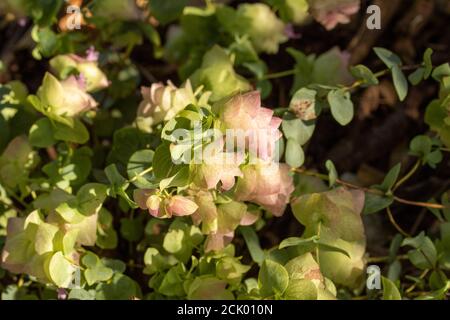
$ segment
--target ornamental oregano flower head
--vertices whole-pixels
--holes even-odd
[[[294,190],[293,179],[289,174],[290,167],[286,164],[281,164],[260,160],[258,163],[245,165],[242,167],[243,177],[238,179],[238,183],[235,192],[235,196],[237,200],[254,202],[262,206],[276,216],[282,216],[286,206],[289,202],[290,196]]]
[[[246,20],[250,23],[247,31],[251,41],[257,51],[271,54],[277,52],[280,44],[287,41],[288,39],[285,33],[285,25],[272,11],[266,4],[260,3],[254,4],[243,4],[239,6],[237,10],[239,19]]]
[[[281,138],[281,133],[278,129],[282,121],[280,118],[273,116],[273,110],[267,108],[261,107],[261,98],[259,90],[237,95],[218,103],[213,107],[217,110],[221,124],[222,129],[226,132],[228,136],[235,135],[238,140],[243,134],[246,140],[245,143],[246,147],[253,155],[256,154],[261,158],[265,159],[272,158],[275,152],[276,141]]]
[[[320,23],[328,30],[335,28],[339,24],[346,24],[350,22],[350,16],[358,12],[360,7],[360,0],[309,0],[310,4],[310,10],[315,19]]]
[[[74,71],[81,75],[86,84],[86,91],[93,92],[103,89],[109,86],[109,82],[106,76],[98,66],[98,53],[92,47],[87,50],[85,58],[74,54],[60,55],[55,57],[50,60],[50,65],[62,80]]]
[[[165,121],[172,119],[178,113],[190,104],[201,105],[207,105],[210,94],[209,92],[205,92],[201,93],[201,88],[194,92],[188,79],[182,88],[178,88],[170,81],[165,85],[161,83],[155,83],[148,87],[142,87],[141,92],[143,99],[138,108],[136,121],[138,128],[149,133],[151,131],[151,127]]]
[[[139,207],[144,210],[148,210],[152,216],[160,218],[170,218],[173,216],[184,216],[193,214],[198,208],[195,202],[186,197],[179,195],[169,196],[162,194],[159,190],[142,189],[134,191],[134,198]]]
[[[85,84],[83,79],[71,76],[61,82],[55,77],[49,73],[46,73],[44,77],[43,82],[37,93],[42,102],[50,108],[52,113],[63,116],[74,117],[97,106],[97,102],[86,92]]]

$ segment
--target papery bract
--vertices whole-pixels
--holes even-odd
[[[52,112],[58,115],[70,117],[74,117],[97,106],[97,102],[86,92],[83,81],[72,76],[62,81],[57,80],[51,73],[46,73],[42,85],[38,90],[37,94],[41,101],[51,108]]]
[[[138,108],[137,115],[137,124],[140,129],[147,132],[151,131],[151,127],[164,121],[167,121],[173,118],[182,110],[190,104],[201,105],[205,105],[207,104],[210,93],[206,92],[197,98],[192,88],[190,81],[188,79],[183,87],[178,88],[171,82],[169,80],[167,85],[160,83],[155,83],[148,87],[142,87],[141,91],[143,99]]]
[[[289,198],[294,189],[293,183],[293,179],[289,174],[290,167],[286,164],[280,164],[272,162],[259,161],[259,163],[246,165],[242,169],[244,176],[238,180],[238,182],[235,193],[236,199],[240,201],[249,201],[263,206],[276,216],[281,216],[289,200]]]
[[[223,128],[226,132],[227,136],[234,135],[239,148],[240,141],[244,138],[245,144],[252,154],[264,159],[271,158],[274,154],[276,141],[281,137],[281,133],[278,129],[281,123],[281,119],[273,116],[273,110],[267,108],[261,107],[261,97],[259,91],[251,91],[251,92],[236,95],[224,101],[218,103],[214,107],[217,109]]]
[[[206,252],[213,251],[218,251],[222,249],[228,245],[232,240],[234,236],[234,232],[232,232],[225,234],[217,233],[209,234],[205,242],[205,250]]]
[[[173,216],[184,216],[193,214],[198,208],[197,204],[189,198],[180,195],[168,196],[160,195],[158,190],[144,189],[138,189],[134,191],[134,198],[139,207],[144,210],[148,210],[152,216],[160,218],[169,218]]]
[[[288,40],[288,39],[284,31],[285,27],[283,22],[279,19],[267,5],[262,3],[257,3],[255,4],[241,4],[237,10],[239,19],[246,19],[250,22],[247,30],[246,31],[250,36],[252,42],[257,51],[262,51],[268,53],[278,53],[279,44]]]
[[[177,195],[170,197],[167,204],[167,209],[166,209],[169,214],[175,216],[181,216],[190,215],[194,213],[198,208],[197,204],[191,200],[185,197]]]
[[[195,87],[202,85],[204,86],[206,90],[211,91],[210,101],[215,102],[236,93],[249,91],[253,88],[247,80],[235,72],[233,65],[233,61],[224,49],[216,45],[204,54],[201,67],[192,74],[190,78]]]
[[[350,16],[354,14],[359,11],[360,5],[360,0],[310,0],[310,9],[312,14],[316,20],[320,23],[328,30],[335,28],[339,24],[345,24],[350,22]]]
[[[38,161],[37,153],[34,152],[28,140],[25,136],[18,136],[11,141],[0,157],[0,182],[9,187],[14,188],[19,184],[24,183],[29,171],[37,165]]]
[[[97,60],[99,54],[92,49],[89,49],[86,54],[86,57],[82,57],[74,54],[61,55],[57,56],[50,60],[51,67],[59,74],[60,78],[65,78],[67,73],[71,71],[72,69],[77,71],[83,78],[86,82],[86,91],[90,92],[94,92],[109,86],[109,82],[106,76],[98,66]]]
[[[208,189],[216,188],[217,185],[220,181],[222,190],[229,190],[235,185],[235,177],[241,177],[242,173],[239,167],[244,161],[244,156],[242,153],[228,152],[223,152],[224,144],[223,138],[213,142],[204,148],[202,157],[203,163],[196,166],[194,182],[200,187]]]

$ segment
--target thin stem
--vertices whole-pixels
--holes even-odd
[[[403,236],[408,237],[412,237],[398,225],[394,218],[391,210],[390,207],[388,207],[386,208],[388,215],[389,219],[391,223],[397,231],[403,235]]]
[[[408,200],[395,196],[394,195],[394,200],[401,203],[416,206],[429,208],[440,209],[446,209],[449,207],[440,204],[434,203],[424,202],[420,202]]]
[[[396,183],[392,190],[393,191],[395,191],[397,189],[404,183],[412,177],[412,176],[417,170],[420,166],[421,162],[420,159],[418,159],[410,171],[402,178]]]
[[[7,192],[8,195],[22,205],[24,208],[28,208],[28,204],[15,194],[15,192],[11,189],[7,187],[4,187]]]
[[[150,167],[148,168],[136,175],[132,178],[127,181],[130,182],[130,183],[135,181],[140,177],[141,177],[150,172],[153,170],[153,167]]]
[[[259,79],[254,79],[257,80],[266,80],[279,78],[293,75],[298,71],[295,69],[290,69],[292,70],[287,70],[270,74],[267,74],[263,76],[263,77]]]
[[[320,261],[319,254],[320,254],[319,250],[319,246],[317,243],[316,248],[316,257],[317,263],[319,267],[319,271],[320,269]],[[321,221],[319,221],[318,226],[317,235],[320,240],[321,228]]]
[[[417,282],[415,283],[405,290],[405,293],[410,293],[416,288],[417,284]],[[427,275],[430,270],[431,269],[425,269],[418,278],[422,279]]]
[[[344,90],[348,91],[356,88],[362,85],[366,84],[367,83],[363,80],[356,80],[353,84],[344,88]],[[385,69],[383,70],[382,70],[373,74],[375,78],[379,79],[378,78],[383,76],[391,72],[391,70],[389,69]],[[411,70],[416,69],[420,67],[420,65],[413,65],[409,66],[403,66],[402,65],[401,70]]]
[[[393,199],[398,202],[409,205],[429,208],[442,209],[446,209],[447,207],[443,205],[435,203],[421,202],[413,201],[404,199],[397,196],[393,196]],[[361,190],[368,193],[375,194],[380,196],[384,196],[384,193],[380,190],[363,187],[344,181],[340,179],[336,179],[336,183],[354,189]],[[329,177],[326,175],[311,171],[301,168],[295,168],[291,171],[302,174],[315,177],[325,181],[329,181]]]
[[[391,258],[390,256],[383,256],[379,257],[368,257],[367,260],[368,263],[386,263],[390,262]],[[404,260],[408,259],[408,256],[406,255],[398,255],[400,256],[396,256],[395,259],[400,260]]]

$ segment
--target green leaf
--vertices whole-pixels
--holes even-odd
[[[153,274],[159,271],[162,271],[170,267],[171,267],[171,263],[170,259],[165,256],[161,255],[161,253],[155,248],[147,248],[144,257],[145,268],[144,271],[145,274]]]
[[[253,228],[249,226],[243,227],[245,226],[240,226],[239,230],[243,236],[252,259],[255,262],[259,265],[261,265],[264,260],[265,256],[265,254],[260,245],[258,236]]]
[[[305,122],[300,119],[294,119],[290,120],[286,119],[283,119],[282,124],[282,129],[286,139],[291,139],[296,140],[298,144],[303,145],[311,138],[315,128],[315,124],[313,121],[309,121]]]
[[[130,127],[126,127],[115,131],[113,137],[113,144],[110,152],[107,159],[107,164],[115,163],[120,171],[126,170],[130,158],[136,151],[150,148],[154,146],[157,141],[154,136],[143,132],[136,128]]]
[[[151,181],[155,179],[154,178],[152,173],[148,173],[144,175],[141,175],[142,172],[152,167],[154,152],[153,150],[148,149],[146,150],[140,150],[134,153],[130,158],[127,167],[127,173],[130,180],[134,180],[133,183],[136,187],[141,188],[145,188],[149,189],[155,186]]]
[[[392,69],[393,67],[401,65],[402,63],[401,59],[395,54],[391,51],[387,49],[378,47],[374,48],[374,50],[376,54],[384,63],[389,69]]]
[[[425,73],[425,68],[421,67],[419,67],[419,68],[409,75],[408,78],[409,82],[413,85],[417,85],[418,84],[424,79]]]
[[[87,129],[81,121],[77,119],[73,119],[73,127],[63,124],[59,122],[53,122],[53,131],[55,140],[59,140],[81,144],[86,143],[89,139],[89,133]]]
[[[320,237],[316,235],[309,238],[291,237],[285,239],[280,243],[278,247],[279,249],[283,249],[288,247],[295,246],[308,245],[308,246],[314,243],[314,240],[318,240],[319,238]]]
[[[419,135],[414,137],[410,144],[410,154],[411,154],[420,158],[423,164],[428,164],[430,167],[435,168],[437,164],[441,162],[443,157],[442,152],[438,149],[439,147],[437,145],[434,151],[433,148],[436,145],[430,137],[423,135]]]
[[[402,300],[400,293],[398,289],[392,281],[385,277],[382,277],[383,293],[383,300]]]
[[[389,193],[396,182],[398,178],[401,168],[401,164],[399,163],[392,168],[390,170],[385,177],[381,185],[377,186],[378,188],[386,193]]]
[[[102,283],[97,286],[96,290],[96,294],[95,298],[98,300],[129,300],[136,297],[140,298],[141,294],[140,289],[137,283],[129,277],[122,274],[116,273],[113,278],[111,282],[107,283]]]
[[[47,223],[40,223],[37,227],[35,238],[35,248],[36,252],[40,255],[53,251],[53,240],[56,234],[59,230],[57,226]]]
[[[117,233],[113,226],[113,217],[111,213],[107,210],[105,208],[101,208],[98,215],[97,228],[97,234],[96,245],[103,249],[113,249],[117,247],[118,239]]]
[[[78,190],[77,195],[77,200],[78,208],[81,213],[85,215],[91,215],[100,210],[102,204],[106,197],[107,186],[102,184],[96,183],[89,183],[84,185]]]
[[[115,164],[111,164],[105,168],[105,173],[110,183],[113,187],[114,189],[118,189],[123,188],[128,185],[128,181],[120,174]]]
[[[194,279],[191,283],[187,291],[187,299],[192,300],[233,300],[234,298],[233,294],[229,291],[226,288],[227,283],[223,280],[218,279],[214,277],[208,276],[202,276]]]
[[[334,186],[338,177],[338,174],[336,169],[332,161],[331,160],[327,160],[325,164],[326,167],[328,171],[329,185],[330,187]]]
[[[176,296],[181,297],[186,295],[183,284],[185,280],[184,277],[185,272],[185,268],[183,264],[179,264],[171,268],[170,268],[168,272],[164,274],[164,276],[158,290],[161,293],[170,297]]]
[[[317,235],[321,239],[316,241],[319,251],[320,268],[323,275],[335,283],[353,287],[358,285],[359,278],[364,272],[364,258],[366,241],[361,216],[364,200],[364,192],[357,190],[347,190],[343,187],[324,192],[307,194],[294,199],[290,204],[294,215],[305,228],[302,238],[306,239]]]
[[[72,280],[73,274],[76,270],[75,266],[70,263],[64,256],[62,252],[56,252],[51,258],[48,265],[48,273],[52,281],[59,287],[64,288],[68,287]]]
[[[404,74],[398,65],[394,65],[391,70],[393,79],[394,86],[395,88],[400,101],[404,101],[407,95],[408,91],[408,82]]]
[[[313,90],[306,88],[301,88],[296,92],[291,100],[289,105],[289,109],[300,119],[305,121],[312,120],[316,119],[320,112],[319,105],[316,105],[315,101],[317,92]]]
[[[390,206],[394,201],[393,197],[389,196],[384,196],[367,192],[366,194],[364,208],[363,210],[363,214],[369,214],[376,213]]]
[[[318,296],[318,290],[316,286],[313,281],[304,279],[293,279],[289,281],[289,285],[284,293],[283,298],[287,300],[317,300]]]
[[[437,81],[439,82],[443,80],[443,78],[449,76],[450,74],[450,63],[445,63],[438,66],[433,70],[432,74],[432,78]]]
[[[170,152],[169,144],[163,143],[156,149],[152,162],[159,164],[156,166],[154,166],[153,170],[155,177],[159,179],[163,179],[172,176],[175,172],[175,168],[174,170],[175,165],[173,164]]]
[[[369,85],[378,85],[379,82],[377,78],[370,69],[365,66],[360,64],[352,67],[350,69],[351,74],[357,79],[364,82],[364,84]]]
[[[432,72],[433,68],[432,59],[431,59],[433,52],[434,51],[430,48],[427,48],[423,56],[423,61],[425,69],[424,75],[424,79],[428,79],[430,76]]]
[[[163,25],[173,21],[177,19],[182,13],[184,7],[188,4],[189,0],[178,0],[174,1],[160,0],[149,0],[149,6],[151,14]]]
[[[79,288],[75,288],[70,291],[68,298],[68,300],[95,300],[95,290],[87,290]]]
[[[106,281],[110,279],[113,275],[113,270],[105,266],[102,261],[98,257],[98,256],[93,253],[88,251],[82,258],[82,263],[88,268],[84,272],[84,276],[88,285],[90,286],[98,282]]]
[[[144,226],[142,220],[142,216],[137,217],[139,218],[123,218],[119,221],[121,222],[120,231],[122,237],[131,242],[135,242],[139,241],[142,237],[144,233]]]
[[[296,141],[292,139],[288,139],[287,141],[285,159],[286,157],[286,163],[292,167],[297,168],[303,165],[305,159],[304,158],[304,153],[302,148]]]
[[[260,289],[260,294],[265,297],[276,295],[281,296],[284,292],[288,286],[289,282],[289,277],[288,273],[284,267],[280,264],[276,262],[269,260],[265,260],[262,264],[260,271],[259,270],[258,282]]]
[[[163,244],[163,248],[168,252],[173,254],[179,252],[183,249],[183,245],[185,233],[183,230],[179,229],[171,229],[166,234],[164,238]]]
[[[346,91],[342,90],[331,90],[328,94],[327,98],[330,105],[332,115],[337,122],[343,126],[347,125],[353,119],[354,113],[354,107],[350,97],[350,93]]]
[[[177,166],[177,170],[175,174],[169,178],[163,179],[160,181],[159,186],[161,190],[171,187],[181,187],[185,186],[189,183],[190,173],[189,166],[185,165],[183,166]]]
[[[29,134],[29,140],[31,145],[35,147],[41,148],[45,148],[53,145],[57,142],[54,137],[53,126],[48,118],[42,118],[37,121],[30,129]]]
[[[425,232],[422,231],[419,235],[413,238],[407,238],[402,241],[402,246],[410,246],[416,249],[408,251],[408,257],[412,264],[418,268],[423,270],[427,269],[431,269],[435,267],[437,260],[437,250],[432,241],[429,237],[425,236]]]

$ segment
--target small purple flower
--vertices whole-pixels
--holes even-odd
[[[57,291],[57,299],[60,300],[66,300],[68,297],[68,292],[63,288],[58,288]]]
[[[302,37],[300,33],[296,33],[294,28],[292,24],[286,24],[284,31],[285,35],[290,39],[300,39]]]
[[[27,22],[27,18],[21,18],[19,19],[18,20],[18,25],[21,27],[25,27]]]
[[[95,51],[95,50],[94,46],[90,46],[88,50],[86,52],[86,61],[93,62],[97,62],[99,58],[99,52]]]

